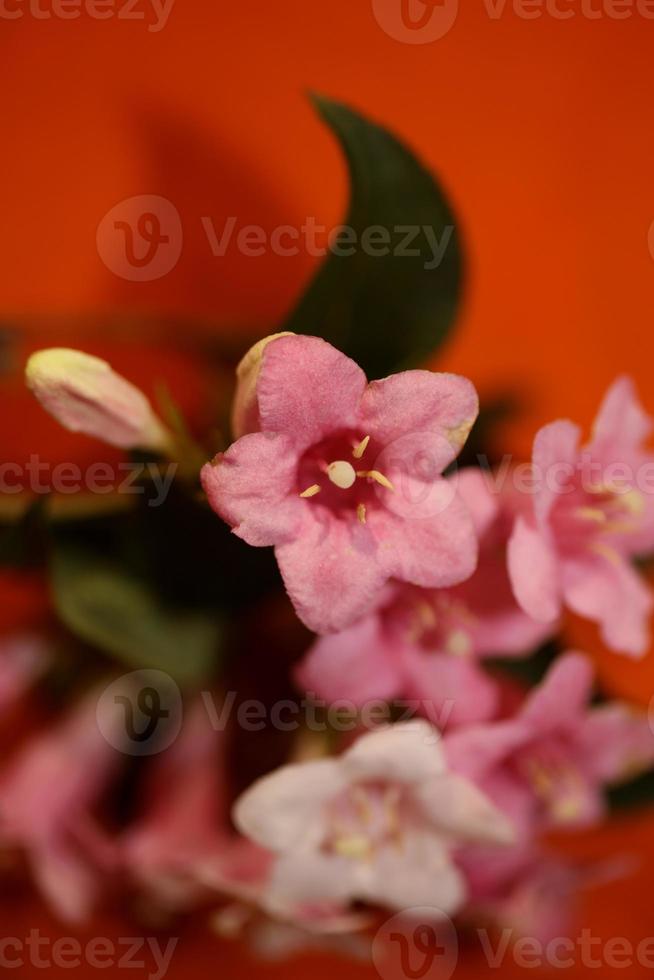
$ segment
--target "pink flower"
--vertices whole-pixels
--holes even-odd
[[[506,571],[505,550],[509,519],[488,487],[484,474],[475,468],[461,471],[456,478],[458,491],[468,507],[481,542],[478,569],[469,580],[448,590],[426,590],[407,585],[394,585],[387,590],[383,606],[344,631],[316,639],[296,674],[299,685],[331,703],[344,698],[360,706],[375,699],[391,700],[400,697],[421,702],[424,713],[441,727],[447,723],[463,724],[490,719],[497,711],[497,684],[481,669],[478,659],[492,655],[521,656],[540,644],[550,634],[550,627],[535,622],[518,607],[513,596]]]
[[[579,653],[568,653],[557,660],[541,684],[529,694],[516,716],[508,720],[475,726],[453,733],[445,739],[446,756],[452,769],[474,782],[514,824],[524,842],[531,840],[537,832],[563,826],[585,826],[598,823],[604,814],[604,788],[650,766],[654,760],[654,738],[646,718],[617,703],[588,708],[593,686],[593,670],[589,660]]]
[[[650,550],[654,545],[654,495],[641,489],[647,472],[652,474],[654,456],[646,454],[642,447],[652,425],[636,398],[632,381],[620,377],[609,390],[596,418],[591,442],[580,452],[578,427],[567,421],[557,421],[539,430],[534,443],[533,462],[536,487],[517,520],[508,548],[509,572],[517,600],[532,617],[543,622],[555,622],[563,605],[600,625],[603,639],[613,649],[636,655],[644,653],[648,644],[648,621],[653,605],[651,593],[631,565],[628,557]]]
[[[26,382],[42,405],[64,428],[89,435],[121,448],[139,448],[164,451],[170,446],[170,435],[154,412],[146,396],[126,379],[114,372],[109,364],[101,359],[77,350],[64,348],[40,350],[31,356],[26,367]]]
[[[470,900],[465,917],[478,921],[489,922],[500,928],[512,930],[512,940],[527,936],[546,944],[555,938],[568,935],[574,922],[575,900],[583,887],[602,883],[616,876],[616,872],[608,864],[587,868],[576,867],[565,863],[555,855],[545,853],[536,847],[519,851],[515,857],[502,856],[505,865],[499,863],[488,869],[476,854],[468,863],[462,862],[470,891]]]
[[[228,833],[224,779],[222,735],[213,730],[202,703],[198,701],[187,714],[181,733],[171,747],[152,760],[146,773],[143,796],[147,806],[142,815],[129,829],[120,843],[121,854],[127,871],[145,891],[150,899],[170,908],[184,908],[195,900],[203,889],[198,880],[198,867],[207,862],[213,863],[222,857],[234,835]]]
[[[257,782],[235,803],[234,822],[245,835],[277,855],[266,898],[268,908],[279,909],[291,904],[347,903],[355,899],[401,909],[418,905],[430,905],[448,914],[459,908],[465,897],[463,879],[449,858],[452,842],[467,839],[509,843],[512,836],[509,824],[472,784],[446,770],[437,731],[425,722],[415,721],[378,730],[359,739],[342,757],[286,766]]]
[[[454,375],[411,370],[369,384],[358,365],[319,338],[291,335],[274,338],[260,348],[255,366],[246,373],[250,402],[237,393],[239,426],[257,425],[202,470],[202,483],[212,506],[245,542],[255,546],[274,546],[282,577],[300,618],[316,632],[329,632],[346,627],[374,606],[381,586],[391,577],[425,587],[445,587],[465,579],[475,570],[477,541],[464,505],[440,473],[455,459],[478,413],[478,400],[471,382]]]
[[[0,841],[4,847],[19,848],[26,853],[38,886],[55,911],[64,919],[79,921],[89,915],[99,890],[99,873],[114,866],[114,853],[108,839],[93,819],[92,810],[107,787],[120,759],[118,752],[103,738],[96,722],[97,691],[86,697],[55,730],[36,736],[20,751],[0,777]]]
[[[38,636],[24,635],[16,635],[4,639],[0,647],[0,712],[7,712],[22,696],[47,667],[50,659],[44,642]]]

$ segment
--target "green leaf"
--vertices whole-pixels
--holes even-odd
[[[213,672],[220,645],[220,626],[215,617],[199,611],[187,612],[166,608],[143,580],[121,568],[117,563],[98,556],[86,549],[59,544],[54,550],[51,560],[51,581],[56,610],[64,623],[77,636],[134,669],[150,667],[166,671],[182,684],[199,684]]]
[[[360,363],[370,378],[382,377],[398,369],[419,363],[443,344],[453,325],[461,297],[462,265],[459,238],[451,208],[434,178],[398,139],[345,105],[322,97],[312,96],[318,112],[337,137],[345,153],[349,169],[351,188],[349,212],[343,223],[355,230],[357,245],[352,256],[335,254],[333,248],[283,329],[322,336]],[[389,255],[371,254],[371,247],[362,248],[363,237],[377,226],[388,235]],[[418,254],[398,254],[408,248]]]

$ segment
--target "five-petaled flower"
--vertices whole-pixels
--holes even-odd
[[[476,568],[477,539],[467,508],[441,473],[457,456],[479,411],[474,385],[462,377],[420,370],[408,371],[368,384],[362,370],[353,361],[319,338],[284,334],[261,343],[243,360],[247,370],[241,370],[236,419],[241,438],[202,470],[202,483],[212,506],[249,545],[273,546],[288,593],[301,619],[318,633],[346,628],[375,604],[381,587],[390,577],[428,588],[445,588],[468,578]]]
[[[458,491],[470,510],[480,542],[479,564],[471,579],[450,589],[428,590],[404,584],[389,585],[380,607],[344,631],[317,638],[295,674],[300,687],[332,702],[345,698],[360,706],[375,699],[409,698],[420,702],[423,713],[440,726],[472,723],[493,718],[498,710],[499,687],[480,662],[487,656],[525,656],[548,637],[551,627],[536,622],[520,609],[513,596],[506,571],[505,548],[512,517],[510,512],[491,490],[486,476],[477,468],[464,468],[456,477]]]
[[[525,502],[524,513],[518,517],[508,548],[509,571],[517,600],[532,617],[543,622],[555,622],[564,602],[571,610],[600,624],[603,640],[613,649],[634,655],[643,655],[649,642],[648,621],[653,606],[652,594],[630,563],[630,557],[649,551],[654,544],[654,493],[644,491],[642,477],[653,468],[654,457],[642,448],[653,424],[638,403],[631,380],[620,377],[608,391],[596,419],[590,444],[580,451],[580,429],[570,421],[558,421],[543,427],[536,436],[533,453],[534,491]]]
[[[650,766],[654,760],[654,738],[645,713],[640,714],[617,702],[589,708],[594,679],[591,661],[581,654],[572,652],[559,657],[537,689],[533,689],[518,712],[509,719],[465,728],[444,738],[446,755],[451,768],[474,782],[511,820],[523,841],[532,839],[539,832],[562,826],[587,826],[598,822],[605,813],[604,787],[624,780]]]
[[[448,915],[458,909],[465,898],[464,880],[449,857],[454,843],[468,840],[508,844],[514,839],[510,823],[471,782],[447,770],[437,730],[424,721],[413,721],[384,728],[359,738],[343,756],[285,766],[256,782],[235,804],[234,819],[238,828],[248,837],[277,855],[265,900],[270,909],[283,908],[290,903],[306,903],[368,901],[399,910],[419,905],[431,906]]]

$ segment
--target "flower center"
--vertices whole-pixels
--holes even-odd
[[[376,485],[392,492],[395,488],[385,474],[376,469],[358,469],[357,465],[369,449],[370,436],[366,435],[362,438],[347,432],[330,438],[309,450],[301,461],[298,480],[303,488],[299,492],[300,498],[311,499],[321,494],[320,502],[334,511],[352,511],[362,525],[366,523],[369,506],[374,503],[375,497],[372,491]]]
[[[444,591],[416,595],[413,602],[407,602],[407,597],[405,593],[391,611],[394,619],[400,622],[404,637],[413,644],[419,645],[426,653],[444,653],[459,657],[469,656],[474,650],[472,631],[477,619],[465,603]]]
[[[335,802],[329,817],[329,833],[324,845],[329,852],[354,860],[370,862],[381,847],[391,844],[399,847],[402,843],[401,812],[402,791],[399,786],[357,785],[344,793]]]
[[[641,492],[625,485],[601,483],[578,489],[566,502],[564,497],[555,516],[559,537],[564,547],[574,550],[580,546],[588,548],[609,558],[617,558],[617,554],[611,544],[601,539],[612,535],[629,534],[638,530],[645,503]]]
[[[567,823],[578,818],[582,814],[584,797],[582,780],[580,774],[563,752],[553,747],[550,752],[545,748],[527,753],[519,763],[519,767],[533,791],[547,809],[551,818],[558,823]]]

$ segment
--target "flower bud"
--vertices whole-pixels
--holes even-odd
[[[55,348],[37,351],[29,358],[26,368],[26,382],[44,408],[67,429],[96,437],[112,445],[126,449],[138,447],[155,451],[164,451],[170,443],[170,435],[154,412],[147,398],[140,390],[114,371],[104,360],[74,349]]]
[[[284,331],[271,335],[260,340],[251,347],[241,360],[236,368],[237,384],[232,411],[232,432],[235,440],[246,434],[258,430],[259,426],[257,391],[257,382],[265,349],[270,342],[282,337],[292,335],[289,331]]]

